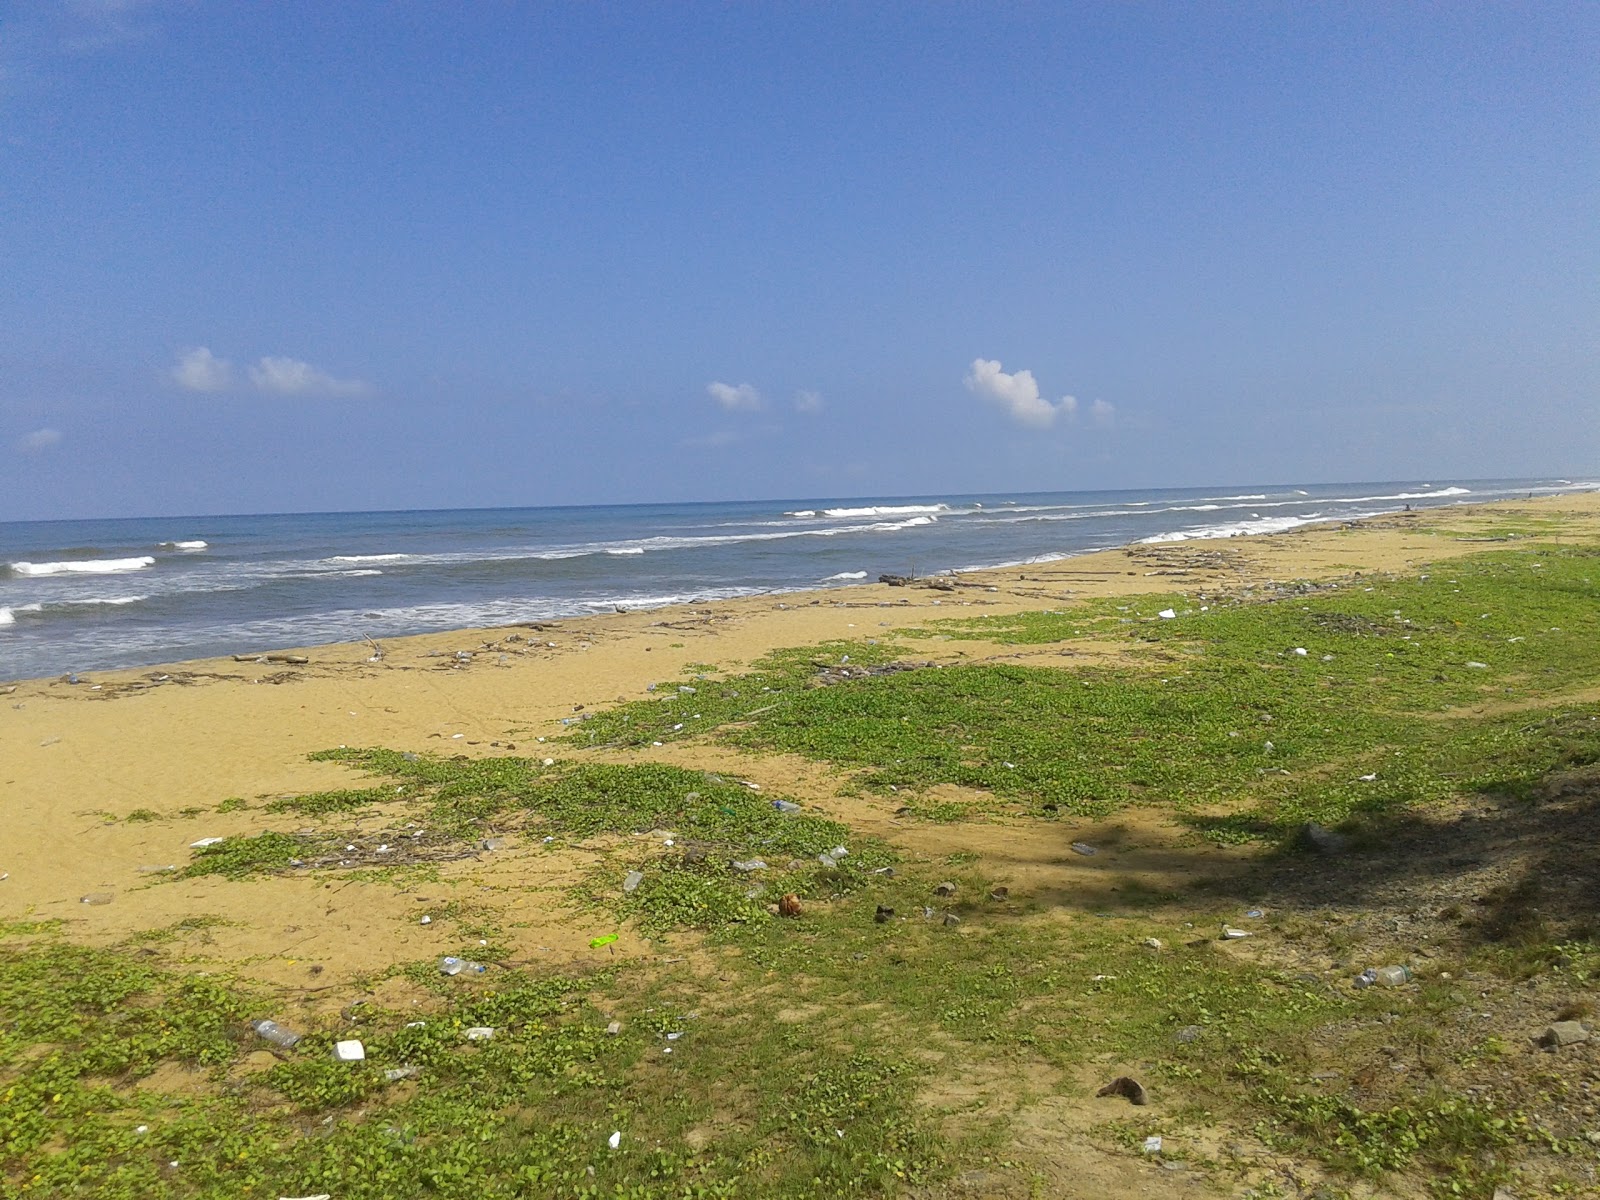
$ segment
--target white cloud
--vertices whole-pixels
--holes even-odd
[[[964,382],[973,393],[998,405],[1013,419],[1021,424],[1037,428],[1049,427],[1060,413],[1073,414],[1076,410],[1076,399],[1064,396],[1058,404],[1041,397],[1037,382],[1029,369],[1007,374],[998,360],[978,359],[973,361]]]
[[[171,377],[179,386],[191,391],[206,393],[214,393],[226,390],[232,385],[232,364],[227,359],[217,358],[207,347],[196,347],[183,352],[171,373]]]
[[[718,381],[714,381],[707,385],[707,393],[726,411],[756,411],[762,408],[762,398],[758,390],[748,383],[733,385]]]
[[[820,412],[824,406],[823,398],[819,392],[812,390],[801,390],[796,393],[794,400],[794,407],[796,412],[804,414],[814,414]]]
[[[1090,418],[1095,425],[1104,428],[1112,425],[1115,417],[1115,406],[1102,399],[1097,399],[1090,405]]]
[[[322,396],[353,396],[365,394],[371,390],[369,385],[363,381],[338,379],[306,362],[285,357],[264,356],[249,368],[249,376],[253,385],[260,391],[287,396],[317,395]]]
[[[64,438],[61,432],[51,428],[43,428],[26,434],[17,440],[18,448],[25,453],[40,453],[59,445]]]

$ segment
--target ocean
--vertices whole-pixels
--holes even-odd
[[[894,574],[925,574],[1045,561],[1127,543],[1222,538],[1401,510],[1600,488],[1600,483],[1548,479],[866,498],[684,504],[149,518],[0,523],[0,679],[20,679],[466,627],[487,626],[770,592],[830,588]]]

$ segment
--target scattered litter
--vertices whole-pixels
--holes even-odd
[[[142,865],[137,868],[139,874],[149,875],[154,874],[165,874],[176,870],[176,864],[167,864],[165,865]]]
[[[615,1131],[608,1137],[608,1144],[610,1148],[614,1150],[619,1148],[622,1136],[620,1131]]]
[[[1264,911],[1256,907],[1245,912],[1244,917],[1251,919],[1261,919],[1264,915]]]
[[[1181,1043],[1192,1043],[1200,1037],[1203,1031],[1202,1027],[1197,1025],[1190,1025],[1180,1028],[1175,1035],[1176,1040]]]
[[[271,1020],[264,1019],[252,1022],[251,1027],[260,1037],[283,1048],[291,1048],[299,1042],[303,1036],[286,1028]]]
[[[225,839],[222,837],[207,837],[190,843],[190,848],[199,849],[222,843]]]
[[[948,897],[952,896],[956,893],[957,888],[953,881],[944,881],[939,884],[933,889],[935,894],[942,897]]]
[[[961,923],[961,919],[957,914],[945,911],[942,922],[946,926],[954,926]]]
[[[482,974],[486,972],[486,968],[483,964],[453,956],[446,956],[441,959],[440,966],[440,973],[449,976],[455,976],[461,974]]]
[[[1009,888],[1003,885],[992,888],[990,892],[990,898],[995,901],[1006,901],[1009,897]]]
[[[597,936],[589,941],[590,948],[597,949],[612,944],[618,940],[618,935],[614,933]]]
[[[1297,656],[1307,656],[1308,652],[1304,647],[1295,647],[1292,652]]]
[[[505,839],[496,837],[483,840],[480,845],[483,850],[492,852],[502,849],[506,844]]]
[[[1096,848],[1086,843],[1080,842],[1072,842],[1070,848],[1073,852],[1082,856],[1094,856],[1098,852]]]
[[[1301,835],[1303,842],[1313,849],[1324,854],[1339,854],[1349,847],[1349,838],[1327,829],[1311,820],[1301,827]]]
[[[733,861],[730,865],[735,870],[743,872],[749,872],[768,868],[767,865],[762,859],[753,859],[749,860],[739,860]]]
[[[740,780],[739,783],[743,786],[751,790],[756,791],[762,790],[761,785],[751,781],[745,780]]]
[[[1359,782],[1374,782],[1377,778],[1376,773],[1371,773],[1357,777]]]
[[[542,760],[542,765],[548,767],[555,765],[555,759],[547,757]]]
[[[482,1041],[491,1039],[494,1035],[496,1030],[492,1027],[479,1026],[466,1029],[463,1035],[470,1041]]]
[[[337,1041],[333,1049],[333,1056],[337,1062],[355,1062],[364,1061],[366,1056],[363,1043],[356,1039]]]
[[[1413,976],[1409,968],[1402,966],[1389,966],[1382,968],[1366,968],[1353,982],[1356,989],[1363,989],[1376,985],[1396,987],[1411,981]]]
[[[1127,1098],[1132,1105],[1143,1106],[1148,1103],[1147,1093],[1141,1084],[1130,1076],[1119,1076],[1103,1087],[1096,1093],[1097,1097],[1121,1096]]]
[[[875,922],[881,924],[886,923],[895,915],[895,910],[891,907],[885,906],[880,904],[876,906],[874,917]]]
[[[422,1068],[410,1065],[387,1069],[382,1073],[386,1082],[396,1082],[419,1075]]]
[[[825,868],[832,869],[838,867],[838,861],[831,855],[827,853],[818,854],[817,862]]]
[[[1146,1137],[1143,1143],[1143,1153],[1152,1155],[1161,1153],[1163,1142],[1161,1135],[1151,1135]]]
[[[1226,940],[1235,940],[1253,936],[1252,932],[1224,925],[1222,929],[1222,937]]]
[[[1175,619],[1177,615],[1174,609],[1169,608],[1160,611],[1157,616],[1162,619]]]
[[[632,870],[626,874],[623,884],[623,891],[626,893],[631,893],[635,891],[643,881],[644,877],[640,871]]]
[[[301,1197],[280,1197],[279,1200],[331,1200],[331,1195],[328,1193],[320,1193],[318,1194]]]
[[[772,800],[772,807],[779,812],[789,813],[793,813],[801,811],[801,805],[787,800]]]
[[[672,1041],[678,1040],[682,1035],[682,1031],[675,1031],[671,1032],[667,1032],[665,1036],[667,1040]]]
[[[622,1029],[621,1023],[617,1021],[613,1021],[607,1025],[605,1031],[606,1035],[615,1036],[619,1035]]]
[[[425,925],[431,924],[432,920],[431,915],[425,915],[420,918],[420,924]]]
[[[1153,937],[1148,937],[1144,939],[1142,944],[1147,948],[1157,951],[1164,949],[1164,944],[1161,939]]]
[[[848,851],[844,846],[840,845],[831,849],[828,853],[833,859],[842,859],[848,856]]]
[[[114,898],[114,893],[101,893],[87,894],[81,898],[81,903],[92,906],[101,906],[111,904]]]

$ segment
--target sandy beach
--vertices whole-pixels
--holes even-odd
[[[215,811],[230,796],[249,801],[353,784],[354,774],[340,765],[306,761],[311,752],[345,745],[479,756],[542,754],[541,742],[568,733],[587,711],[647,696],[652,683],[679,679],[697,663],[733,670],[776,648],[874,636],[948,617],[1012,613],[1108,596],[1170,591],[1213,594],[1352,574],[1406,571],[1486,547],[1496,523],[1508,517],[1562,517],[1571,533],[1600,524],[1600,495],[1581,495],[1400,514],[1342,527],[1313,527],[1270,536],[1130,547],[1039,565],[899,586],[877,585],[391,640],[380,649],[364,644],[293,648],[239,647],[307,662],[206,660],[61,680],[27,680],[0,689],[0,871],[0,919],[61,919],[75,938],[110,940],[205,913],[235,922],[209,930],[195,953],[290,988],[304,981],[307,963],[322,967],[318,988],[404,957],[426,957],[444,943],[416,920],[442,888],[400,889],[289,878],[260,879],[243,886],[212,878],[167,883],[152,869],[186,864],[192,842],[262,828],[261,813]],[[486,888],[512,904],[528,956],[584,957],[590,930],[563,908],[558,894],[588,863],[514,845],[443,867],[453,884]],[[730,765],[752,780],[806,794],[854,826],[883,831],[880,806],[836,795],[838,781],[816,765],[760,757],[738,762],[725,749],[673,746],[659,752],[663,761]],[[1032,651],[980,643],[919,642],[917,654],[936,659],[1026,658]],[[647,946],[624,936],[617,950],[645,954]],[[267,826],[292,831],[299,822],[284,814]]]

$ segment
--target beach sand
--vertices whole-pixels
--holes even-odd
[[[309,753],[341,745],[476,756],[515,754],[567,758],[592,752],[540,744],[571,729],[562,723],[710,663],[722,671],[750,663],[774,648],[883,635],[945,617],[1012,613],[1113,595],[1174,591],[1215,594],[1298,580],[1405,571],[1492,546],[1503,523],[1561,517],[1566,536],[1600,533],[1600,494],[1414,512],[1259,537],[1136,546],[1034,565],[900,587],[874,585],[388,640],[378,661],[366,643],[305,648],[306,664],[218,659],[0,686],[0,882],[0,920],[59,919],[70,938],[99,944],[190,920],[179,947],[186,956],[273,984],[315,1008],[318,996],[344,998],[350,979],[395,963],[449,952],[460,943],[422,918],[448,901],[482,895],[503,911],[517,961],[562,964],[594,958],[588,924],[563,903],[563,892],[592,860],[583,849],[558,853],[518,843],[439,865],[441,882],[386,884],[326,876],[165,880],[150,869],[185,865],[195,840],[306,824],[292,813],[264,814],[261,799],[371,783],[345,767],[306,760]],[[840,795],[843,780],[819,765],[689,743],[615,757],[721,769],[804,798],[859,829],[887,836],[912,853],[938,850],[939,829],[904,827],[876,800]],[[916,657],[965,661],[1029,657],[1034,648],[931,640],[916,643]],[[967,836],[1011,857],[1014,872],[1048,872],[1052,851],[1043,846],[1030,867],[999,825]],[[626,932],[606,955],[661,954]],[[217,811],[230,797],[244,798],[250,810]],[[1081,836],[1081,828],[1062,822],[1059,839]]]

